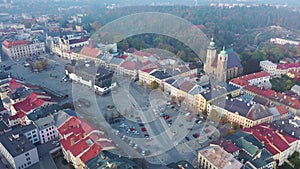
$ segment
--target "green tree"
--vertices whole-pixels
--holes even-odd
[[[150,88],[153,90],[158,88],[159,86],[159,85],[156,81],[152,81],[150,84]]]

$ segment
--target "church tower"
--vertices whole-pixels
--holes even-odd
[[[204,65],[204,70],[206,74],[211,75],[209,74],[214,74],[213,71],[212,67],[212,63],[214,62],[216,55],[216,50],[215,43],[212,37],[211,40],[211,41],[207,49],[207,52],[206,61]]]
[[[218,55],[218,60],[216,70],[217,68],[216,73],[216,80],[220,82],[224,81],[224,83],[227,79],[227,67],[228,59],[228,55],[225,49],[225,46],[224,46],[222,51]]]

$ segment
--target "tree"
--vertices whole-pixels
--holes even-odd
[[[144,81],[140,81],[140,85],[143,86],[144,86]]]
[[[220,119],[218,111],[217,111],[215,109],[211,110],[211,112],[209,114],[209,118],[213,121],[217,122],[221,120]]]
[[[207,117],[208,115],[207,109],[206,111],[205,109],[202,113],[204,117]]]
[[[153,90],[158,88],[159,86],[159,85],[156,81],[152,81],[150,84],[150,88]]]
[[[240,128],[238,127],[240,127],[238,123],[234,122],[232,122],[233,129],[236,130]]]
[[[220,120],[220,121],[222,124],[226,124],[228,121],[227,117],[223,115]]]

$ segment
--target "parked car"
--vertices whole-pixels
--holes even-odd
[[[169,115],[165,115],[164,118],[166,120],[170,118],[170,116]]]
[[[142,132],[146,132],[147,131],[145,127],[142,127],[141,130]]]

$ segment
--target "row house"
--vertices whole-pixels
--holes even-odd
[[[216,141],[211,144],[216,145],[220,145],[223,149],[229,153],[233,154],[235,157],[237,159],[244,164],[244,168],[266,169],[271,169],[276,168],[276,162],[274,158],[273,159],[273,154],[268,151],[262,142],[256,138],[252,135],[244,132],[237,132],[227,136],[220,140]]]
[[[2,44],[2,51],[9,57],[13,59],[17,59],[26,57],[37,56],[41,54],[45,53],[45,46],[44,42],[40,42],[36,40],[32,42],[27,41],[23,40],[12,40],[14,41],[5,40]]]
[[[237,160],[235,159],[233,155],[227,152],[221,147],[217,145],[212,145],[203,149],[198,152],[198,168],[209,169],[223,169],[227,168],[234,169],[241,169],[243,166],[243,164]]]
[[[241,88],[247,86],[265,86],[265,84],[268,84],[271,77],[269,73],[264,71],[259,72],[250,74],[235,78],[231,80],[230,80],[229,84]]]
[[[270,61],[266,60],[260,62],[260,66],[262,70],[267,72],[273,77],[281,77],[283,75],[289,75],[289,72],[295,72],[297,73],[300,69],[300,63],[282,63],[276,64]]]
[[[298,142],[297,138],[294,137],[285,133],[281,132],[273,127],[269,125],[264,123],[250,128],[246,128],[242,130],[245,132],[251,134],[256,138],[262,143],[263,143],[267,150],[272,154],[274,159],[278,161],[278,165],[280,166],[297,150],[298,146]]]
[[[63,154],[65,159],[73,165],[75,169],[83,169],[86,167],[86,163],[94,157],[98,155],[101,151],[106,150],[111,150],[116,148],[114,143],[108,139],[106,135],[103,131],[97,130],[81,119],[74,116],[72,116],[62,124],[58,127],[58,131]]]
[[[252,104],[236,99],[230,99],[226,98],[226,99],[222,98],[224,99],[220,99],[216,100],[208,105],[208,111],[209,113],[213,111],[213,110],[217,111],[219,117],[225,116],[230,122],[238,124],[244,128],[247,128],[252,127],[259,124],[267,122],[271,122],[273,119],[273,114],[264,106],[256,103]]]

